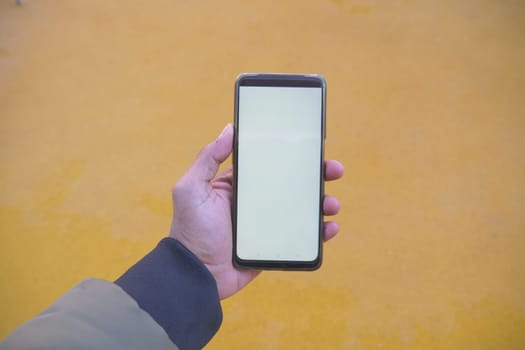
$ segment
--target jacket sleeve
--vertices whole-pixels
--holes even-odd
[[[200,349],[208,342],[218,329],[222,320],[222,314],[215,281],[207,269],[196,257],[177,241],[165,237],[156,248],[131,268],[114,283],[96,279],[86,279],[68,292],[47,309],[9,335],[0,345],[0,350],[51,349],[110,349],[187,350]]]

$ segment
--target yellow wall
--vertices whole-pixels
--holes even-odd
[[[38,312],[87,275],[113,279],[146,252],[170,229],[170,186],[186,169],[197,151],[233,119],[233,82],[238,73],[248,71],[313,72],[324,74],[328,82],[328,124],[327,157],[344,161],[348,175],[340,182],[328,185],[327,192],[341,197],[340,237],[326,245],[324,267],[316,273],[266,272],[240,294],[224,302],[224,324],[208,349],[525,349],[525,99],[525,4],[521,1],[190,1],[26,0],[21,8],[12,0],[0,0],[0,157],[1,163],[0,338]]]

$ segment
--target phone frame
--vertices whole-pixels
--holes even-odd
[[[238,268],[269,270],[315,270],[319,268],[322,262],[323,228],[323,214],[322,207],[324,196],[324,175],[325,171],[324,152],[326,133],[326,81],[321,75],[307,74],[286,74],[264,73],[245,73],[238,76],[235,83],[234,106],[234,130],[233,153],[233,181],[232,224],[233,238],[232,245],[232,255],[233,265]],[[318,253],[317,258],[311,261],[267,260],[251,260],[241,259],[237,254],[237,187],[238,165],[239,129],[239,92],[241,86],[294,87],[316,87],[322,89],[321,126],[321,143],[320,164],[319,168],[320,172],[319,218]]]

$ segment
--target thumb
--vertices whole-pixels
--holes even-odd
[[[225,161],[232,152],[233,138],[233,126],[228,123],[219,136],[201,150],[191,167],[190,172],[194,180],[210,182],[215,176],[221,163]]]

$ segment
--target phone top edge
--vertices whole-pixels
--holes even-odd
[[[236,78],[236,87],[245,86],[266,86],[289,87],[316,87],[325,89],[326,85],[326,80],[322,75],[316,74],[299,74],[277,73],[242,73]]]

